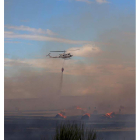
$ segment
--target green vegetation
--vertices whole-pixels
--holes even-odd
[[[62,124],[56,127],[56,132],[54,138],[54,140],[96,140],[96,132],[92,129],[85,129],[84,124],[81,124],[79,125],[75,123],[64,123],[66,124]]]

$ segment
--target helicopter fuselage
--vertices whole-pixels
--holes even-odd
[[[70,57],[74,56],[69,53],[65,54],[61,54],[60,53],[59,58],[65,58],[63,59],[68,58],[72,58]]]
[[[65,54],[67,53],[59,54],[59,56],[54,57],[50,56],[50,52],[47,56],[49,56],[51,58],[58,58],[67,59],[73,57],[71,56],[74,56],[69,53]]]

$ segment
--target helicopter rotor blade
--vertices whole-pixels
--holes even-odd
[[[71,51],[76,51],[81,49],[76,49],[74,50],[68,50]]]
[[[65,51],[49,51],[52,52],[67,52]]]

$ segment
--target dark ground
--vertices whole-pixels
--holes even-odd
[[[113,118],[111,119],[107,119],[105,118],[101,115],[91,115],[90,119],[82,121],[80,116],[74,116],[68,117],[65,119],[59,119],[54,117],[36,116],[31,113],[30,112],[30,117],[29,114],[25,116],[25,114],[19,115],[14,116],[15,115],[5,114],[4,127],[4,134],[5,140],[42,140],[40,139],[44,138],[47,140],[52,140],[53,134],[54,136],[56,126],[61,123],[69,121],[79,123],[83,122],[87,128],[93,128],[97,131],[97,135],[99,139],[106,140],[135,140],[135,115],[129,115],[131,114],[125,115],[117,115]]]

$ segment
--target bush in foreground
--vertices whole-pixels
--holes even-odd
[[[95,140],[96,138],[96,132],[92,129],[85,129],[84,124],[81,124],[79,125],[75,123],[64,123],[66,124],[62,124],[56,127],[56,132],[54,138],[54,140]]]

